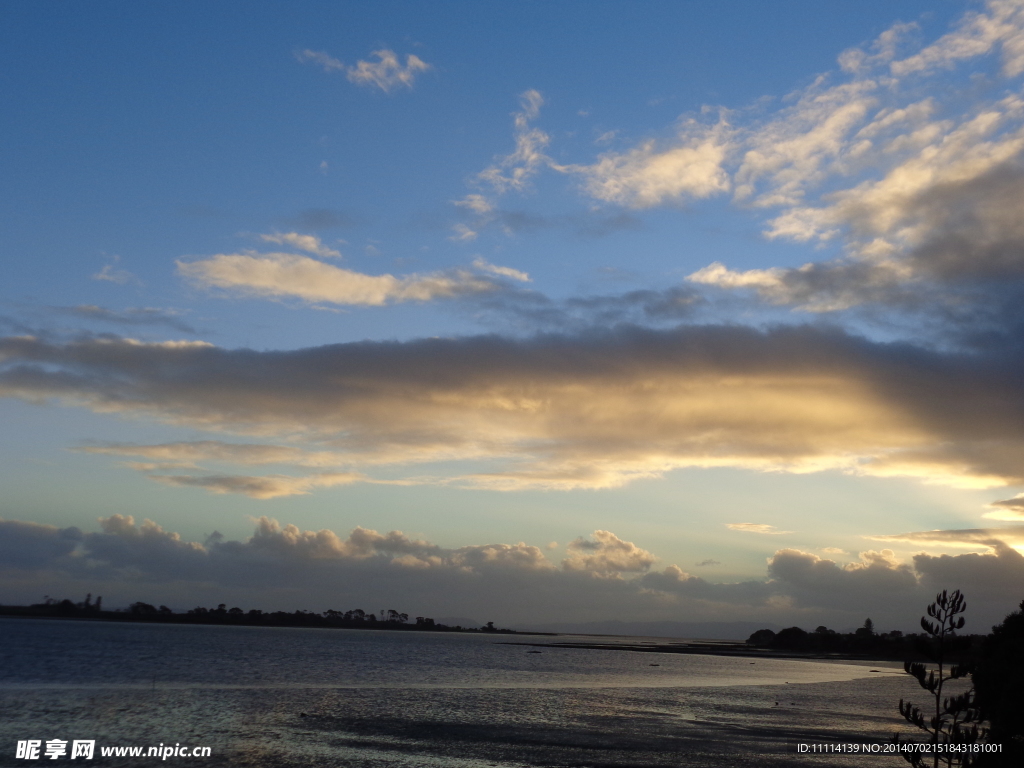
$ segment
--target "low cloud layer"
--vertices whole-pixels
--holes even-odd
[[[1000,354],[944,353],[903,344],[875,343],[831,329],[800,327],[761,332],[730,326],[703,326],[661,331],[632,328],[515,340],[489,336],[397,342],[363,342],[277,352],[223,349],[201,342],[146,343],[115,337],[83,338],[63,343],[30,336],[0,338],[0,395],[36,402],[65,403],[213,432],[258,436],[257,448],[195,448],[218,461],[251,465],[260,450],[276,457],[279,473],[292,474],[288,466],[317,467],[320,471],[364,472],[375,466],[447,462],[415,475],[426,481],[499,489],[610,487],[684,467],[731,467],[803,473],[831,469],[876,476],[907,476],[960,487],[984,488],[1024,483],[1024,443],[1018,429],[1024,407],[1020,361]],[[202,474],[235,475],[230,466]],[[289,439],[287,450],[272,439]],[[209,487],[227,489],[226,480]]]
[[[744,620],[856,626],[869,614],[880,627],[911,629],[936,590],[959,587],[968,595],[970,631],[983,631],[1015,607],[1024,578],[1024,556],[996,538],[986,552],[950,556],[921,553],[902,563],[891,550],[868,550],[845,564],[793,549],[780,549],[769,558],[764,579],[716,584],[671,565],[655,570],[656,555],[605,530],[572,541],[560,566],[547,557],[542,548],[521,542],[447,548],[394,531],[384,534],[359,526],[343,537],[330,530],[308,531],[261,517],[251,537],[233,542],[214,532],[203,543],[189,542],[149,520],[139,524],[130,516],[114,515],[101,519],[99,532],[0,519],[0,570],[6,584],[0,601],[39,600],[30,590],[104,593],[108,605],[113,599],[192,604],[198,594],[209,594],[215,602],[240,601],[266,609],[294,609],[299,595],[305,606],[349,608],[387,604],[438,615],[476,613],[504,622],[581,621],[614,615],[630,619]]]

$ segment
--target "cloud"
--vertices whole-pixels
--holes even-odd
[[[498,276],[510,278],[517,281],[524,282],[532,282],[528,273],[508,267],[491,264],[481,257],[477,257],[473,262],[473,266],[482,271],[488,272]]]
[[[741,606],[751,615],[750,610],[759,608],[771,611],[779,596],[777,586],[769,581],[754,580],[732,583],[714,583],[687,573],[674,564],[660,571],[652,571],[635,580],[637,584],[654,595],[672,600],[689,602],[699,611],[719,611],[727,606],[732,607],[731,615],[739,616],[743,614],[732,612]]]
[[[591,166],[567,166],[559,170],[583,175],[585,190],[594,198],[634,208],[647,208],[671,202],[704,198],[728,191],[731,185],[728,174],[722,166],[730,147],[728,126],[723,122],[711,127],[694,121],[687,121],[680,130],[677,144],[660,149],[654,141],[648,141],[625,153],[607,153]]]
[[[560,165],[545,153],[551,141],[551,135],[531,124],[539,115],[545,100],[539,91],[531,88],[520,95],[520,111],[513,113],[515,150],[507,155],[496,157],[494,162],[474,177],[472,183],[489,187],[496,197],[512,191],[523,192],[529,189],[531,179],[544,168],[550,168],[562,173],[586,175],[592,184],[604,172],[582,166]],[[454,229],[466,239],[473,239],[481,228],[497,222],[506,234],[552,227],[571,226],[582,234],[590,236],[603,236],[617,230],[637,228],[641,224],[635,217],[621,213],[609,216],[593,210],[587,215],[544,216],[516,211],[497,210],[494,200],[474,192],[452,203],[477,215],[475,229],[459,223]],[[601,162],[613,163],[609,157]]]
[[[201,476],[193,475],[148,475],[151,479],[171,486],[201,488],[216,494],[236,493],[263,500],[288,496],[308,494],[311,489],[346,485],[365,480],[364,476],[358,473],[331,472],[302,477],[279,475],[260,476],[216,475]]]
[[[481,225],[493,223],[498,224],[504,233],[509,236],[552,229],[571,229],[579,236],[590,237],[602,237],[621,231],[641,229],[643,225],[642,221],[630,213],[618,212],[610,215],[604,212],[591,210],[585,213],[550,215],[539,214],[520,210],[495,210],[493,214],[480,219]]]
[[[414,55],[407,55],[404,67],[393,50],[381,49],[371,53],[378,61],[358,60],[355,66],[347,66],[341,61],[324,52],[305,49],[296,53],[296,59],[301,63],[313,62],[320,65],[326,73],[345,71],[348,81],[361,86],[376,87],[387,93],[396,87],[403,86],[411,89],[418,74],[429,70],[433,67]]]
[[[493,204],[480,194],[468,194],[462,200],[452,201],[454,205],[465,208],[477,214],[486,214],[493,211]]]
[[[39,564],[66,557],[77,548],[82,539],[82,533],[78,528],[72,527],[60,529],[55,526],[28,522],[4,520],[0,519],[0,566],[19,568],[34,568]]]
[[[416,56],[411,54],[407,55],[405,66],[401,65],[397,56],[392,50],[382,49],[372,53],[379,61],[373,62],[359,60],[355,66],[347,68],[346,75],[348,80],[358,85],[375,86],[388,93],[397,86],[412,88],[415,79],[419,73],[432,69],[431,65],[426,63]]]
[[[890,63],[891,73],[897,76],[904,76],[915,73],[926,73],[937,69],[950,68],[959,62],[988,54],[998,45],[1002,50],[1003,74],[1011,78],[1024,71],[1024,10],[1019,3],[1012,0],[990,0],[986,5],[986,12],[969,12],[959,21],[955,30],[908,58]]]
[[[103,443],[80,446],[74,450],[86,453],[144,458],[162,465],[167,464],[177,467],[203,461],[215,461],[252,466],[275,464],[284,464],[317,467],[332,466],[342,460],[342,454],[324,451],[311,452],[292,446],[246,443],[229,443],[213,440],[178,442],[148,445],[124,443]]]
[[[719,561],[714,559],[709,558],[694,564],[698,567],[716,566],[723,564]]]
[[[988,505],[994,509],[984,514],[982,517],[999,520],[1020,520],[1024,521],[1024,494],[1020,494],[1012,498],[993,502]]]
[[[284,233],[261,234],[260,238],[264,241],[284,245],[288,245],[324,258],[341,258],[341,253],[337,250],[326,247],[317,236],[301,234],[294,232]]]
[[[874,535],[867,537],[875,540],[937,546],[950,546],[974,548],[982,547],[989,548],[1006,545],[1017,546],[1024,546],[1024,526],[981,529],[937,530],[885,535]]]
[[[624,572],[644,572],[650,569],[657,558],[649,552],[636,546],[631,542],[624,541],[611,532],[597,529],[592,535],[593,539],[578,538],[567,544],[568,556],[563,562],[563,568],[574,571],[587,571],[603,575],[618,575]]]
[[[765,332],[733,326],[693,326],[661,331],[628,327],[517,339],[488,336],[396,342],[360,342],[286,351],[225,350],[202,342],[149,343],[106,336],[61,342],[30,336],[0,338],[0,395],[36,402],[58,402],[220,433],[287,437],[291,445],[349,455],[349,471],[428,460],[449,462],[427,481],[497,489],[614,487],[683,467],[728,467],[801,473],[831,469],[862,475],[915,477],[927,482],[979,488],[1023,483],[1024,445],[1017,430],[1024,406],[1019,358],[999,350],[991,353],[948,353],[902,344],[872,342],[828,328],[782,327]]]
[[[768,572],[770,578],[779,582],[784,592],[800,604],[810,606],[841,606],[846,609],[867,611],[880,609],[882,597],[895,603],[907,605],[907,610],[921,610],[922,591],[918,587],[918,581],[913,568],[908,564],[898,562],[891,550],[863,552],[858,561],[841,565],[813,554],[794,549],[782,549],[769,559]]]
[[[478,233],[462,223],[457,223],[452,228],[455,234],[449,237],[449,240],[460,242],[470,242],[476,239],[478,235]]]
[[[149,307],[137,308],[127,308],[120,312],[95,305],[79,305],[74,307],[52,307],[52,311],[84,320],[97,321],[122,326],[166,326],[190,334],[198,334],[197,330],[180,319],[176,311]]]
[[[325,52],[305,49],[296,53],[296,58],[300,63],[313,62],[322,66],[325,72],[341,71],[345,69],[345,65],[339,60],[332,57]]]
[[[538,291],[510,289],[468,296],[463,301],[464,308],[471,312],[477,322],[494,326],[507,333],[512,329],[528,333],[572,330],[586,332],[595,328],[634,324],[648,326],[677,325],[680,321],[694,318],[697,311],[706,303],[698,291],[688,286],[673,286],[662,290],[642,289],[619,294],[580,296],[554,299]]]
[[[774,526],[766,524],[750,523],[729,523],[725,526],[732,530],[772,535],[789,534],[793,531],[783,531],[777,530]]]
[[[655,555],[605,530],[573,541],[560,567],[546,558],[543,549],[523,542],[479,544],[450,548],[394,530],[384,534],[358,525],[345,536],[328,529],[307,530],[266,517],[255,519],[251,537],[231,541],[215,531],[201,543],[190,541],[148,519],[138,524],[132,515],[101,517],[98,532],[0,519],[0,572],[4,577],[4,603],[38,599],[43,590],[58,594],[102,590],[106,606],[140,600],[192,605],[200,593],[213,602],[237,602],[260,608],[294,610],[297,594],[306,606],[351,608],[384,604],[412,607],[425,615],[444,615],[462,608],[507,622],[594,620],[614,616],[625,619],[676,619],[683,611],[694,620],[757,620],[814,626],[822,623],[857,626],[869,614],[878,626],[911,629],[938,589],[959,588],[967,594],[972,631],[982,631],[1015,607],[1024,578],[1024,558],[1014,550],[998,544],[988,552],[950,556],[921,553],[902,563],[891,550],[862,552],[854,562],[842,564],[793,549],[778,550],[768,561],[765,578],[718,584],[688,574],[675,565],[652,571]]]
[[[117,268],[117,264],[120,260],[120,256],[114,255],[111,259],[111,263],[104,265],[100,271],[91,275],[92,279],[100,281],[110,282],[120,285],[124,285],[130,282],[138,282],[138,278],[133,274],[126,270]]]
[[[692,272],[688,280],[699,287],[751,293],[766,304],[817,313],[857,312],[857,320],[892,326],[896,312],[924,328],[952,328],[966,344],[1013,335],[999,323],[1023,324],[1024,276],[1024,226],[1017,214],[1024,199],[1024,104],[1018,79],[1024,72],[1024,14],[1019,3],[994,1],[964,15],[948,34],[928,45],[914,44],[914,24],[897,23],[867,44],[840,54],[838,71],[822,73],[808,85],[778,99],[766,98],[741,109],[703,107],[699,114],[682,116],[666,138],[646,138],[625,149],[604,153],[591,162],[561,166],[545,154],[549,137],[543,133],[488,170],[498,193],[520,187],[543,167],[576,177],[589,198],[631,210],[670,205],[731,193],[734,205],[765,213],[765,237],[828,248],[829,257],[799,266],[739,270],[719,261]],[[517,118],[517,130],[525,136],[536,109],[526,106]],[[538,228],[542,219],[525,217],[521,229]],[[993,58],[1002,57],[1000,74],[990,71]]]
[[[502,194],[510,190],[521,191],[526,188],[531,177],[551,162],[544,150],[550,142],[550,136],[543,131],[529,124],[539,116],[540,108],[545,101],[538,90],[530,89],[520,95],[521,111],[513,113],[514,125],[515,150],[506,156],[497,158],[495,163],[477,174],[477,181],[491,186],[497,194]],[[481,198],[470,196],[467,200],[473,202],[466,206],[473,210],[481,207]]]
[[[342,268],[300,255],[284,253],[236,253],[222,254],[191,262],[177,261],[179,274],[201,286],[221,288],[244,295],[267,297],[294,297],[310,302],[321,302],[346,305],[380,306],[391,303],[449,298],[469,293],[494,290],[494,283],[464,270],[398,277],[389,274],[370,275]]]

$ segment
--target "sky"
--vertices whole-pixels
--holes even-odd
[[[250,609],[379,609],[515,624],[602,621],[758,622],[853,629],[870,616],[879,630],[910,629],[939,589],[963,590],[970,631],[986,632],[1024,596],[1024,2],[651,2],[223,3],[7,3],[0,6],[0,87],[10,108],[0,111],[0,483],[0,603],[102,594],[108,607],[140,600],[181,609],[224,602]]]

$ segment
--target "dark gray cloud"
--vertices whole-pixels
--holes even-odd
[[[640,289],[619,294],[582,296],[563,299],[553,299],[539,292],[509,286],[502,290],[465,297],[462,305],[477,321],[506,330],[515,329],[521,332],[584,330],[627,324],[657,327],[677,324],[684,320],[692,319],[705,302],[699,291],[689,286],[674,286],[664,289]]]
[[[82,338],[66,343],[31,337],[0,338],[0,394],[35,401],[61,401],[203,429],[298,436],[348,458],[346,471],[363,471],[372,465],[467,459],[491,461],[489,469],[472,475],[448,475],[448,481],[495,488],[607,487],[686,466],[725,466],[801,471],[830,468],[883,476],[901,475],[971,487],[1022,483],[1024,460],[1024,363],[1020,357],[992,352],[947,353],[903,343],[878,343],[823,327],[783,327],[763,332],[735,326],[690,326],[661,331],[625,326],[610,330],[514,339],[492,336],[400,342],[363,342],[277,352],[222,349],[203,342],[146,343],[113,337]]]
[[[28,335],[38,333],[38,329],[29,327],[19,320],[13,317],[4,315],[0,315],[0,332],[7,334]]]
[[[896,603],[906,596],[909,602],[920,602],[921,594],[914,569],[906,563],[899,564],[891,550],[862,552],[861,562],[843,566],[831,560],[797,550],[785,549],[776,553],[769,563],[769,575],[785,586],[785,591],[801,604],[817,607],[837,606],[847,610],[868,611],[881,608],[881,596],[886,595]]]
[[[181,319],[179,315],[172,311],[155,308],[128,308],[118,311],[94,305],[80,305],[72,307],[50,307],[52,312],[82,320],[100,322],[123,327],[152,326],[168,327],[195,336],[200,332]]]
[[[83,539],[83,533],[77,528],[73,527],[61,529],[53,526],[18,521],[0,520],[0,564],[9,567],[32,569],[66,557],[75,550]]]
[[[765,620],[813,626],[825,622],[857,626],[869,615],[884,627],[912,629],[937,590],[959,588],[967,594],[972,631],[984,631],[1019,603],[1024,589],[1024,556],[997,540],[985,553],[940,556],[921,553],[903,563],[889,550],[862,552],[856,561],[842,564],[794,549],[779,550],[769,560],[765,578],[717,584],[670,566],[655,571],[653,554],[604,530],[578,540],[560,567],[547,559],[541,548],[524,543],[475,545],[447,548],[394,531],[384,534],[358,526],[345,538],[328,529],[309,531],[260,517],[250,538],[232,541],[215,532],[202,544],[190,542],[148,520],[138,525],[130,516],[113,515],[101,520],[100,532],[0,520],[0,573],[5,579],[0,601],[13,602],[17,590],[51,591],[58,587],[74,594],[89,592],[190,606],[199,594],[210,594],[216,602],[231,600],[270,609],[294,609],[299,595],[306,605],[349,607],[397,604],[435,613],[478,613],[508,622],[579,621],[614,615],[627,619],[676,618],[683,612],[692,620]]]
[[[814,211],[829,218],[832,225],[843,229],[851,252],[839,259],[808,263],[799,267],[735,272],[717,263],[689,276],[692,281],[724,288],[752,290],[765,303],[816,312],[838,313],[837,317],[856,322],[868,322],[890,334],[928,338],[934,343],[972,347],[1020,346],[1024,324],[1024,221],[1019,213],[1024,203],[1024,170],[1014,136],[1004,138],[1013,155],[1001,163],[980,163],[984,171],[957,173],[908,167],[907,173],[934,173],[939,179],[908,194],[898,190],[899,176],[878,182],[877,188],[868,186],[837,194],[833,207]]]

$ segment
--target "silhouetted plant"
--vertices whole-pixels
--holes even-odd
[[[982,715],[991,725],[989,736],[990,743],[1001,745],[1001,751],[987,754],[977,762],[979,766],[1024,766],[1024,600],[1019,609],[1007,615],[1002,623],[994,627],[992,633],[985,640],[981,656],[972,676],[977,695],[977,703]]]
[[[959,694],[944,697],[944,687],[947,682],[967,677],[973,671],[970,663],[946,665],[947,653],[957,631],[964,626],[965,620],[961,615],[966,609],[966,602],[959,589],[948,595],[944,589],[927,609],[927,613],[934,621],[922,616],[920,624],[931,640],[919,643],[919,650],[936,664],[936,668],[930,669],[923,663],[906,661],[903,668],[934,698],[934,714],[928,713],[908,701],[900,700],[899,711],[908,722],[929,734],[929,743],[933,746],[928,761],[920,752],[902,752],[904,759],[915,767],[931,764],[935,768],[939,766],[968,766],[974,763],[975,753],[945,751],[940,754],[939,749],[948,750],[951,745],[965,747],[984,740],[988,730],[981,727],[981,716],[977,706],[973,687]],[[894,740],[899,743],[899,733]]]

